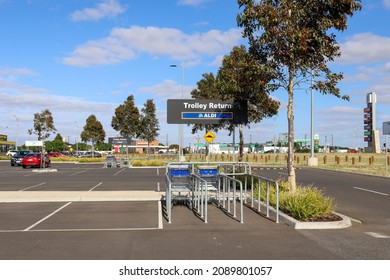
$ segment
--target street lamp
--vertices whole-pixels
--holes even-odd
[[[179,162],[182,162],[183,160],[182,155],[183,157],[182,145],[183,147],[183,125],[181,124],[179,124],[179,150],[178,152]],[[169,66],[170,67],[175,67],[173,68],[181,67],[182,71],[182,93],[181,98],[184,99],[184,65],[176,65],[174,64]]]
[[[15,149],[18,150],[17,144],[18,138],[18,125],[19,127],[18,123],[20,119],[21,118],[18,118],[14,115],[12,116],[16,119],[17,123],[16,130],[15,145]]]
[[[313,82],[314,76],[313,78],[314,72],[312,69],[311,74],[311,155],[309,159],[308,160],[308,165],[311,166],[318,166],[318,159],[314,157],[314,97]]]

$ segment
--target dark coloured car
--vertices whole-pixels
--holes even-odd
[[[29,150],[18,150],[11,158],[11,166],[18,166],[22,165],[22,159],[28,154],[33,152]]]
[[[46,155],[42,155],[41,153],[29,153],[23,158],[22,162],[22,166],[23,168],[32,167],[46,167],[44,168],[50,167],[51,163],[51,162],[50,158]]]
[[[93,158],[91,157],[99,158],[103,156],[99,153],[97,152],[91,153],[93,152],[86,152],[77,156],[80,158]]]

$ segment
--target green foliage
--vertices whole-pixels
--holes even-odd
[[[81,163],[89,163],[100,162],[104,162],[105,160],[105,158],[100,157],[98,158],[80,158],[77,160]]]
[[[297,190],[293,193],[288,190],[289,186],[287,182],[283,181],[279,181],[279,210],[287,214],[300,221],[306,221],[330,216],[335,207],[333,199],[324,195],[321,190],[312,186],[298,186]],[[275,206],[276,204],[276,196],[275,187],[271,186],[269,190],[270,205]],[[260,192],[261,201],[266,202],[266,183],[262,181]],[[256,185],[254,193],[254,197],[258,200],[258,186]]]
[[[148,99],[144,105],[145,106],[141,109],[142,113],[140,117],[140,127],[142,127],[139,132],[139,138],[142,140],[146,140],[148,143],[147,153],[149,158],[149,143],[157,138],[159,134],[158,131],[160,129],[158,120],[156,116],[156,107],[152,99]]]
[[[312,88],[317,90],[324,94],[330,94],[347,100],[349,96],[341,96],[337,83],[344,77],[341,73],[332,73],[327,64],[340,56],[340,47],[336,41],[334,31],[344,31],[347,27],[347,19],[352,16],[354,12],[362,8],[360,0],[317,1],[317,0],[300,1],[280,0],[282,1],[266,0],[259,1],[251,0],[238,0],[238,4],[241,10],[237,18],[238,26],[243,28],[244,37],[249,39],[250,51],[259,62],[265,65],[274,76],[274,89],[283,88],[288,92],[287,116],[288,120],[288,156],[289,184],[292,192],[296,191],[296,182],[294,164],[294,152],[293,148],[294,142],[294,116],[293,112],[294,88],[308,82],[308,77],[315,77]]]
[[[101,123],[97,120],[96,116],[92,114],[87,118],[86,123],[86,124],[83,129],[84,129],[81,133],[81,139],[84,141],[91,141],[93,145],[97,143],[100,143],[104,141],[105,137],[105,132]]]
[[[29,129],[28,132],[31,136],[31,134],[35,134],[39,137],[38,138],[39,141],[47,139],[50,135],[51,133],[56,131],[52,114],[48,109],[44,109],[40,113],[36,113],[34,114],[33,129]]]
[[[132,160],[131,163],[132,166],[165,166],[166,163],[164,161],[160,160]]]
[[[334,205],[332,199],[323,195],[323,194],[319,189],[312,187],[308,187],[300,188],[298,187],[295,193],[288,192],[284,192],[281,197],[280,204],[280,209],[284,212],[289,214],[293,217],[298,220],[306,221],[312,219],[329,216],[334,209]]]
[[[119,132],[122,137],[127,138],[134,138],[138,136],[140,131],[140,116],[138,108],[134,105],[134,99],[133,95],[129,95],[124,103],[118,106],[115,110],[115,114],[112,118],[111,125],[113,129]]]

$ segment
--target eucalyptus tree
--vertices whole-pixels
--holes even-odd
[[[106,135],[102,125],[100,121],[98,121],[95,115],[91,114],[86,120],[86,123],[80,136],[81,136],[82,141],[86,141],[84,142],[90,141],[92,144],[92,156],[94,156],[95,144],[98,144],[103,143]]]
[[[33,129],[29,129],[28,132],[30,135],[35,134],[38,136],[38,141],[43,141],[48,138],[51,134],[57,131],[54,125],[54,120],[52,114],[49,109],[44,109],[39,113],[35,113],[34,116],[33,125]]]
[[[192,98],[205,99],[213,99],[230,100],[239,104],[243,102],[247,102],[247,111],[248,117],[246,122],[239,126],[239,133],[240,137],[239,146],[239,162],[243,157],[243,146],[244,144],[243,125],[250,127],[251,123],[257,123],[261,122],[263,118],[272,116],[278,113],[279,102],[273,99],[268,94],[273,87],[269,82],[272,78],[272,74],[267,68],[262,65],[246,50],[245,46],[239,46],[233,48],[229,55],[225,56],[216,77],[212,73],[203,75],[203,79],[196,83],[198,87],[191,92]],[[210,125],[209,129],[216,131],[223,129],[227,129],[230,133],[233,132],[235,124],[231,122],[221,122],[220,124],[214,125]],[[195,124],[192,131],[194,133],[203,127]]]
[[[160,130],[159,123],[159,122],[156,115],[156,107],[152,99],[148,99],[145,103],[143,108],[141,109],[140,124],[139,138],[142,140],[146,140],[148,144],[147,151],[148,159],[149,157],[149,152],[150,142],[156,139],[159,135],[158,131]]]
[[[347,29],[347,20],[357,11],[362,9],[361,0],[339,0],[335,1],[317,0],[308,0],[304,1],[294,0],[238,0],[238,4],[241,10],[237,18],[238,26],[243,28],[243,36],[249,39],[250,51],[261,64],[265,64],[274,71],[276,88],[284,88],[288,94],[287,116],[288,122],[288,161],[287,165],[289,186],[293,193],[296,189],[296,178],[294,164],[294,115],[293,111],[294,89],[302,83],[307,81],[313,73],[317,79],[313,84],[313,89],[318,90],[323,94],[327,94],[348,100],[350,97],[341,94],[337,84],[343,77],[342,73],[334,73],[326,65],[340,55],[340,47],[336,40],[335,31],[343,31]]]
[[[134,103],[134,99],[133,95],[129,95],[124,103],[118,106],[115,110],[115,114],[112,118],[111,125],[113,129],[119,132],[119,134],[127,140],[130,138],[135,138],[139,136],[140,130],[140,114],[138,109]],[[126,146],[126,153],[128,154],[128,143]]]

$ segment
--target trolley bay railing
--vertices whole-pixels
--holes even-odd
[[[219,207],[226,210],[228,213],[233,215],[233,218],[237,218],[237,200],[240,204],[240,217],[239,219],[240,223],[244,223],[243,210],[243,200],[244,196],[243,191],[243,185],[241,181],[232,177],[226,174],[220,174],[219,177],[222,182],[222,186],[219,190],[216,200]],[[239,187],[239,194],[237,194],[237,184]],[[231,213],[231,203],[233,207],[233,213]]]
[[[254,210],[255,200],[255,192],[254,194],[256,183],[257,181],[257,212],[261,213],[261,191],[263,183],[265,183],[265,202],[264,202],[266,209],[266,217],[269,218],[270,216],[270,188],[273,187],[275,188],[275,206],[274,204],[275,212],[275,222],[279,224],[279,184],[277,180],[273,180],[265,177],[253,174],[246,174],[245,177],[244,187],[245,197],[245,203],[247,203],[248,196],[251,198],[250,207]],[[248,178],[250,179],[250,195],[248,195]]]
[[[172,207],[181,202],[200,217],[206,223],[208,223],[208,205],[214,204],[227,214],[241,223],[244,223],[244,206],[261,213],[262,203],[266,208],[266,216],[270,217],[270,192],[271,188],[275,188],[275,203],[272,203],[276,210],[276,223],[279,223],[279,185],[277,181],[257,175],[251,173],[251,166],[247,163],[233,163],[219,162],[215,163],[193,162],[187,162],[183,163],[173,162],[166,165],[166,178],[165,213],[168,223],[172,223]],[[257,202],[255,195],[256,184],[258,185],[257,192]],[[261,193],[263,193],[263,201],[261,201]],[[255,201],[257,204],[257,211],[255,208]],[[239,210],[239,216],[236,215]]]

